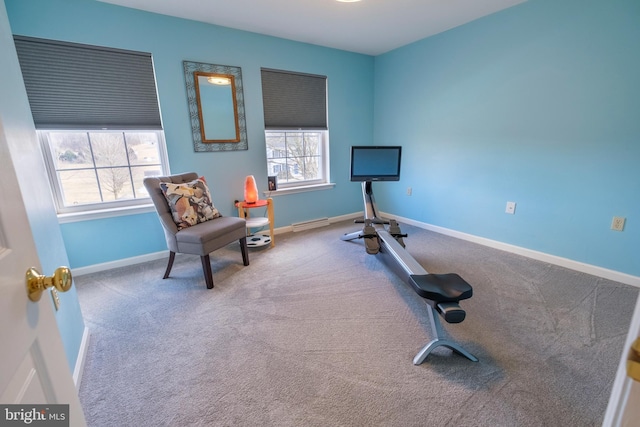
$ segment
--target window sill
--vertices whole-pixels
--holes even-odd
[[[58,215],[58,221],[60,224],[69,223],[92,220],[109,218],[153,212],[157,212],[152,204],[145,204],[143,205],[130,206],[124,207],[89,211],[59,214]]]
[[[328,183],[324,184],[312,185],[307,186],[289,187],[283,188],[273,191],[263,191],[263,195],[266,197],[273,197],[305,192],[326,190],[335,187],[335,183]]]

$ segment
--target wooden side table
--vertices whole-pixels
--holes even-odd
[[[250,247],[254,247],[263,246],[270,243],[270,247],[275,247],[274,232],[274,221],[273,202],[271,197],[266,199],[260,199],[254,203],[250,203],[242,201],[236,203],[239,217],[245,219],[247,223],[247,228],[249,233],[247,237],[247,245]],[[251,239],[251,229],[256,228],[263,227],[268,224],[269,226],[269,234],[270,240],[266,241],[258,237],[254,240]],[[267,217],[250,217],[250,209],[265,207],[267,208]]]

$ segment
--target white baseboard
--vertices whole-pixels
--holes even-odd
[[[569,259],[509,244],[441,227],[386,213],[381,213],[381,216],[388,218],[393,218],[401,222],[431,231],[501,250],[544,262],[614,281],[634,286],[640,288],[640,277],[584,263]]]
[[[75,386],[77,391],[79,391],[82,379],[89,343],[90,336],[89,329],[85,326],[75,366],[73,374],[73,378]]]
[[[158,252],[127,258],[104,263],[96,264],[88,266],[75,268],[72,269],[72,275],[76,277],[97,272],[104,271],[116,268],[133,265],[158,259],[167,258],[169,254],[169,250]]]
[[[393,218],[401,222],[431,231],[501,250],[513,253],[530,258],[610,280],[634,286],[640,288],[640,277],[588,264],[557,256],[493,240],[473,235],[386,213],[381,212],[381,217]],[[168,250],[154,253],[73,269],[72,273],[76,276],[87,274],[164,258],[168,257]],[[363,218],[363,212],[357,212],[328,218],[330,224],[352,219]],[[273,229],[276,235],[293,231],[292,225]]]
[[[72,273],[74,277],[85,275],[102,271],[106,271],[111,269],[128,266],[159,259],[167,258],[169,254],[168,250],[158,252],[102,263],[83,267],[73,268]],[[362,212],[355,213],[328,218],[330,224],[350,219],[362,218]],[[273,230],[275,235],[291,232],[293,232],[293,226],[277,227]]]
[[[356,219],[362,219],[363,217],[363,212],[357,212],[355,213],[347,214],[339,216],[329,218],[330,223],[335,223],[351,219],[355,220]]]
[[[347,214],[338,216],[330,217],[328,218],[329,224],[333,224],[339,222],[351,219],[355,219],[364,217],[362,212],[357,212],[355,213]],[[280,234],[294,231],[293,225],[281,227],[274,229],[274,234],[276,235]]]

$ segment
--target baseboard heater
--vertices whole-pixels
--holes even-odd
[[[292,224],[292,231],[297,232],[330,225],[329,219],[325,217],[326,218],[321,218]]]

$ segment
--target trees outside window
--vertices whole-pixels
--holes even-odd
[[[129,204],[138,199],[149,198],[142,183],[145,176],[160,175],[167,170],[164,158],[164,140],[160,131],[103,131],[40,131],[52,180],[58,212],[68,212],[81,209],[86,210],[92,205],[99,205],[101,209],[111,204],[113,208],[125,202]]]
[[[302,184],[307,185],[326,182],[326,176],[323,158],[326,151],[326,131],[266,131],[266,150],[269,176],[278,176],[278,184],[284,187],[294,185],[298,186]]]

